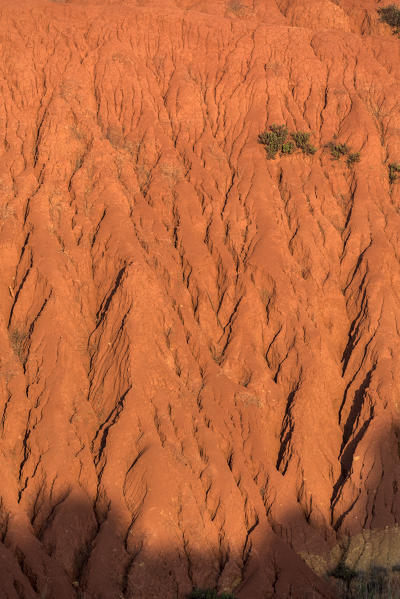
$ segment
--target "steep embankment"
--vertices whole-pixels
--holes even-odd
[[[335,565],[339,555],[335,547],[346,533],[367,546],[360,563],[390,567],[400,562],[396,527],[400,516],[399,481],[400,185],[389,185],[387,164],[400,160],[400,43],[378,19],[373,0],[262,0],[247,2],[118,2],[2,0],[0,24],[0,333],[1,493],[0,596],[7,598],[87,599],[183,597],[195,586],[234,590],[241,599],[335,597],[334,585],[317,576]],[[313,157],[298,153],[268,162],[257,135],[271,123],[286,123],[291,130],[311,131],[318,150]],[[336,137],[362,156],[352,167],[332,159],[324,145]]]

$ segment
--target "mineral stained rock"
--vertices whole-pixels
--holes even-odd
[[[235,593],[240,599],[293,598],[335,599],[339,593],[329,573],[346,538],[359,551],[351,567],[400,564],[400,457],[400,183],[388,179],[389,165],[400,163],[400,41],[377,15],[378,2],[366,0],[0,0],[0,596],[5,599],[183,599],[196,587]],[[309,133],[316,154],[291,153],[269,161],[257,135],[274,124]],[[333,142],[360,153],[360,161],[333,160],[327,144]]]

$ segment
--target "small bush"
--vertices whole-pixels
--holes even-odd
[[[331,155],[333,159],[338,160],[340,159],[341,155],[337,148],[336,147],[332,147],[330,148],[331,152]]]
[[[297,148],[302,149],[306,147],[309,143],[310,133],[298,131],[296,132],[291,134],[291,136]]]
[[[300,132],[291,133],[290,135],[291,139],[288,139],[289,133],[288,128],[284,125],[279,125],[275,124],[270,127],[269,131],[266,131],[258,136],[258,141],[265,146],[268,159],[274,159],[279,151],[281,155],[288,155],[294,153],[296,149],[300,149],[303,153],[311,155],[315,153],[317,150],[309,141],[310,133]]]
[[[311,155],[316,152],[317,148],[312,145],[309,140],[310,138],[310,133],[299,131],[291,134],[291,136],[296,146],[296,148],[301,149],[303,153]]]
[[[288,134],[288,128],[284,125],[278,125],[274,124],[270,126],[270,130],[263,133],[259,135],[258,139],[260,143],[264,144],[268,159],[274,159],[277,153],[282,150],[282,146],[283,146],[287,138]]]
[[[360,153],[358,152],[350,152],[348,155],[347,160],[347,164],[350,165],[351,165],[360,161]]]
[[[326,145],[330,149],[331,155],[334,160],[338,160],[342,157],[347,156],[346,165],[350,166],[360,161],[360,152],[352,152],[351,148],[345,143],[337,143],[331,142]]]
[[[235,599],[234,595],[229,593],[221,593],[219,595],[215,589],[204,589],[206,590],[198,589],[194,589],[189,596],[189,599]]]
[[[391,184],[397,181],[399,177],[400,169],[400,163],[392,163],[388,165],[389,175],[389,181]]]
[[[353,578],[357,578],[357,572],[348,567],[343,561],[339,561],[337,565],[333,570],[329,572],[329,576],[342,580],[348,585],[349,585]]]
[[[295,148],[295,147],[294,143],[290,141],[286,141],[286,142],[282,144],[281,153],[284,154],[291,154],[294,152]]]
[[[303,151],[305,154],[312,155],[316,153],[317,149],[316,147],[309,143]]]
[[[392,572],[400,572],[400,564],[396,564],[392,566]]]
[[[283,144],[287,138],[288,134],[288,128],[284,125],[279,125],[273,124],[270,128],[271,132],[275,135],[281,144]]]
[[[332,157],[336,160],[338,160],[343,156],[349,154],[350,150],[347,144],[335,144],[334,142],[330,142],[328,145],[329,150],[330,149]]]
[[[393,33],[400,36],[400,9],[395,5],[388,5],[388,6],[380,8],[377,11],[380,16],[380,21],[385,23],[392,27]]]

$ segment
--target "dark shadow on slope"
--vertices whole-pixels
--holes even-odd
[[[145,534],[140,534],[136,540],[134,532],[128,549],[127,540],[112,527],[110,520],[118,518],[116,514],[107,517],[93,530],[90,525],[91,518],[86,518],[89,525],[86,536],[81,513],[87,513],[87,505],[78,502],[63,513],[62,503],[59,504],[47,531],[42,532],[40,541],[33,535],[29,538],[26,531],[19,533],[5,531],[0,551],[1,572],[0,577],[0,597],[12,599],[155,599],[188,599],[195,588],[216,589],[220,592],[229,592],[239,599],[256,599],[292,597],[296,599],[334,599],[335,594],[329,591],[328,582],[320,580],[290,546],[271,530],[266,541],[256,544],[251,541],[251,530],[248,542],[243,549],[243,561],[237,565],[242,578],[229,588],[221,586],[221,578],[225,568],[230,567],[229,551],[223,556],[219,547],[209,548],[202,553],[191,548],[183,539],[179,548],[169,551],[161,546],[157,555],[146,552]],[[82,543],[77,541],[76,520],[81,522]],[[61,533],[63,547],[51,530],[52,526]],[[65,529],[70,529],[70,535],[65,535]]]
[[[361,530],[352,514],[358,500],[348,505],[334,531],[319,530],[312,517],[301,516],[301,505],[296,513],[287,512],[280,522],[274,521],[269,511],[258,515],[254,526],[249,529],[241,558],[233,559],[229,548],[231,540],[227,538],[218,546],[205,548],[203,552],[181,531],[174,548],[159,546],[150,550],[147,538],[158,531],[149,530],[133,518],[129,527],[120,527],[126,515],[126,506],[117,507],[104,498],[101,509],[94,510],[89,500],[72,500],[72,489],[45,514],[45,498],[36,503],[27,520],[11,517],[0,503],[0,597],[11,599],[187,599],[194,588],[215,589],[232,592],[238,599],[292,598],[297,599],[358,599],[368,597],[391,599],[400,595],[391,595],[394,585],[400,585],[400,531],[396,525],[400,502],[396,504],[398,485],[392,485],[392,503],[380,514],[376,514],[377,506],[366,503],[374,527],[374,518],[380,516],[380,528]],[[376,452],[388,452],[388,434],[376,442]],[[386,468],[384,475],[390,482],[397,479],[397,473]],[[398,429],[391,428],[393,443],[397,443]],[[351,538],[344,533],[351,527],[353,531]],[[265,538],[260,538],[261,525],[265,531]],[[377,489],[382,476],[377,472]],[[372,497],[370,488],[365,487],[365,493]],[[349,462],[347,471],[350,477],[352,466]],[[400,466],[398,453],[394,462]],[[43,523],[39,523],[41,510]],[[342,493],[343,485],[336,493]],[[391,589],[385,581],[390,581]]]

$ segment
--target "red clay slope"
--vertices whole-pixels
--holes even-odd
[[[0,393],[1,433],[0,594],[1,598],[92,599],[181,599],[196,586],[231,591],[241,599],[338,597],[335,585],[323,576],[338,558],[337,543],[347,535],[362,541],[367,566],[384,557],[390,566],[400,562],[396,533],[400,515],[400,343],[400,184],[388,184],[388,163],[400,161],[400,42],[380,20],[373,0],[240,0],[99,1],[2,0],[0,10]],[[290,130],[309,130],[318,149],[313,157],[300,153],[268,161],[257,135],[272,123],[286,123]],[[348,168],[344,160],[334,162],[324,145],[335,137],[361,153],[361,161]],[[384,549],[382,530],[392,534]]]

